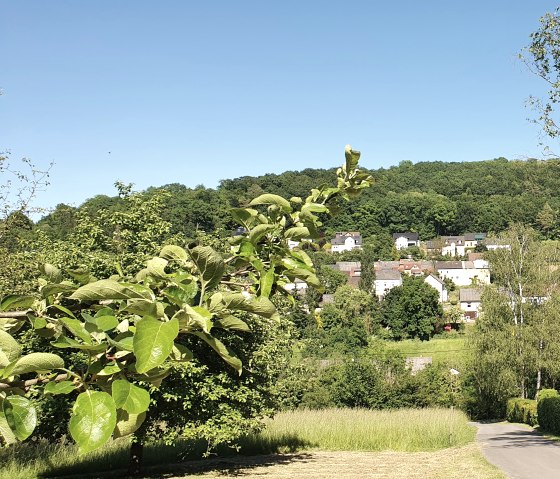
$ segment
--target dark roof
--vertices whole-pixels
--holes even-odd
[[[401,275],[399,271],[391,270],[393,269],[387,270],[383,269],[385,270],[380,270],[376,272],[376,277],[375,275],[376,280],[397,280],[401,279]]]
[[[334,265],[334,268],[340,271],[346,271],[350,272],[351,271],[360,270],[361,268],[361,262],[357,261],[348,261],[344,262],[338,262]]]
[[[468,289],[462,288],[459,292],[459,296],[460,302],[480,302],[481,300],[481,290],[477,289]]]
[[[436,270],[445,269],[463,269],[463,263],[460,261],[437,261],[435,264],[435,268]]]
[[[410,241],[418,241],[419,237],[419,234],[415,232],[405,232],[403,233],[395,233],[392,235],[394,240],[398,239],[400,237],[404,237],[408,239]]]
[[[355,240],[356,244],[362,245],[362,238],[360,233],[358,232],[338,232],[336,233],[335,234],[335,238],[331,239],[331,244],[336,245],[341,245],[345,243],[345,241],[348,237],[352,237]]]
[[[387,270],[391,269],[396,270],[398,269],[400,264],[399,261],[376,261],[378,262],[374,262],[374,269],[377,270]]]

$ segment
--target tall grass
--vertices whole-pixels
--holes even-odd
[[[388,411],[375,411],[360,409],[326,409],[324,410],[300,410],[280,413],[274,419],[269,421],[265,430],[252,438],[247,438],[248,442],[273,444],[283,437],[297,438],[299,442],[310,447],[328,450],[381,451],[385,450],[402,451],[432,451],[445,448],[464,445],[474,440],[475,428],[469,425],[466,415],[462,411],[447,409],[407,409]]]
[[[467,417],[461,411],[446,409],[430,409],[379,411],[360,409],[328,409],[324,410],[301,410],[280,413],[273,419],[267,421],[263,432],[239,438],[240,454],[248,455],[293,452],[308,449],[319,449],[335,451],[433,451],[466,444],[474,440],[475,428],[468,425]],[[39,477],[84,476],[88,474],[103,475],[107,477],[122,477],[128,464],[129,442],[125,439],[111,442],[98,450],[80,457],[74,444],[22,444],[15,447],[0,449],[0,477],[12,479],[30,479]],[[144,466],[161,465],[168,469],[175,463],[190,459],[200,458],[207,448],[204,442],[182,441],[174,446],[159,444],[146,445],[144,456]],[[221,446],[216,452],[219,457],[237,454],[235,450]]]

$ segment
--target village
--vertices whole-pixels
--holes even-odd
[[[375,281],[372,292],[381,302],[391,289],[403,285],[403,276],[424,277],[425,282],[437,291],[440,302],[445,310],[459,308],[462,322],[472,322],[478,317],[481,303],[482,286],[490,284],[490,274],[489,263],[484,257],[484,251],[490,251],[511,246],[496,238],[488,237],[486,233],[468,233],[456,236],[443,236],[424,242],[420,241],[418,233],[412,232],[393,233],[394,250],[398,253],[409,253],[407,257],[392,261],[375,261],[374,266]],[[363,249],[363,238],[359,232],[337,232],[330,242],[330,253],[341,253]],[[362,273],[361,261],[338,261],[328,266],[347,275],[349,286],[358,287]],[[300,279],[285,286],[287,290],[301,292],[307,290],[307,284]],[[327,304],[332,301],[333,294],[323,294],[322,304]],[[298,247],[299,242],[290,241],[290,248]]]

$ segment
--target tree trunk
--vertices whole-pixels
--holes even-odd
[[[537,395],[541,388],[541,377],[542,375],[540,367],[537,372],[537,376],[536,391],[536,393]]]
[[[144,447],[143,443],[137,441],[131,442],[130,451],[128,473],[129,476],[137,476],[140,474],[142,465],[143,457],[143,451]]]

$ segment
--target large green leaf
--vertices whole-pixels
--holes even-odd
[[[154,277],[160,279],[167,279],[167,273],[165,272],[165,268],[169,262],[167,260],[159,257],[155,257],[147,261],[147,265],[148,273]]]
[[[141,426],[147,416],[145,412],[138,414],[131,414],[124,410],[120,409],[117,412],[117,421],[113,436],[115,439],[127,436],[135,432]]]
[[[175,285],[171,285],[167,287],[162,291],[163,295],[167,297],[171,301],[177,305],[181,307],[186,303],[192,306],[192,302],[198,292],[198,283],[195,281],[188,283],[179,283]]]
[[[168,245],[164,246],[159,255],[162,258],[169,260],[174,260],[180,263],[184,263],[188,261],[189,257],[186,251],[182,248],[178,246],[174,245]]]
[[[214,327],[216,327],[228,330],[233,330],[245,332],[250,332],[250,328],[245,322],[238,318],[232,315],[227,316],[219,319],[214,322]]]
[[[158,312],[157,302],[145,299],[135,299],[129,301],[128,305],[124,308],[122,308],[122,311],[127,311],[131,313],[141,316],[163,317],[163,308],[159,308]]]
[[[218,312],[226,310],[231,311],[244,311],[256,314],[268,318],[272,318],[277,316],[277,312],[275,306],[269,299],[264,296],[258,297],[252,296],[245,293],[231,293],[223,292],[212,295],[210,303],[210,311],[214,312]]]
[[[76,319],[72,318],[59,318],[59,320],[65,327],[69,331],[77,338],[81,339],[84,343],[88,344],[92,344],[92,338],[89,332],[85,329],[84,324],[80,321]]]
[[[193,353],[185,346],[179,343],[175,343],[172,350],[170,357],[173,360],[179,362],[190,362],[193,358]]]
[[[5,398],[0,395],[0,435],[6,445],[10,445],[16,443],[17,439],[16,435],[14,431],[10,425],[5,413],[5,409],[10,409],[11,407]]]
[[[104,343],[83,343],[76,340],[63,335],[61,335],[54,342],[50,343],[55,347],[63,349],[66,348],[72,348],[81,350],[86,351],[91,354],[97,354],[106,350],[108,346]]]
[[[90,272],[87,268],[83,267],[76,267],[74,268],[66,268],[66,272],[82,285],[84,285],[96,281],[96,278],[92,276]]]
[[[250,230],[248,234],[248,238],[252,243],[256,245],[261,239],[265,235],[269,232],[276,229],[278,227],[274,224],[259,224]]]
[[[73,391],[74,391],[75,387],[74,383],[70,381],[63,381],[57,382],[51,381],[45,385],[44,389],[44,393],[47,394],[57,395],[60,394],[68,394]]]
[[[216,351],[223,360],[237,371],[240,376],[242,372],[242,364],[241,360],[237,357],[233,351],[224,345],[221,341],[214,337],[206,333],[202,332],[195,332],[191,334],[193,334],[205,341],[209,345]]]
[[[52,283],[60,283],[62,280],[62,275],[61,270],[49,263],[45,263],[39,267],[42,274]]]
[[[77,289],[76,285],[67,284],[61,283],[56,284],[47,284],[41,288],[41,293],[44,299],[49,296],[60,293],[66,293],[73,292]]]
[[[33,432],[37,423],[37,418],[36,411],[31,402],[26,398],[19,396],[8,396],[3,402],[4,415],[10,427],[18,440],[22,441],[28,438]]]
[[[0,330],[0,368],[3,368],[20,357],[21,353],[21,347],[19,344],[11,335],[4,331]]]
[[[247,208],[231,208],[230,211],[231,216],[239,223],[249,227],[249,221],[256,217],[258,215],[258,211],[253,209]]]
[[[258,205],[267,205],[265,204],[275,205],[281,208],[284,213],[290,213],[292,210],[290,203],[282,197],[274,194],[263,194],[254,199],[249,203],[251,206]]]
[[[112,394],[115,404],[118,409],[123,409],[129,413],[134,414],[139,414],[148,410],[150,401],[150,395],[148,391],[133,384],[124,379],[118,379],[112,383]]]
[[[298,240],[305,239],[310,237],[310,232],[308,228],[306,227],[293,227],[288,229],[284,232],[284,234],[285,238],[289,239]]]
[[[274,284],[275,269],[273,265],[265,274],[261,275],[260,280],[260,284],[259,295],[268,297],[271,293],[272,288]]]
[[[361,154],[360,152],[352,149],[350,145],[346,145],[345,150],[345,160],[346,158],[345,167],[347,174],[351,172],[357,168]]]
[[[10,295],[3,298],[0,304],[0,311],[4,311],[16,309],[27,309],[31,307],[35,301],[35,297],[24,295]]]
[[[144,373],[162,364],[168,357],[173,347],[174,340],[177,336],[179,332],[179,321],[175,319],[165,322],[149,317],[145,317],[136,323],[136,329],[133,340],[133,347],[134,353],[137,359],[136,364],[136,369],[138,373]]]
[[[213,325],[212,320],[212,313],[203,307],[193,307],[186,305],[172,317],[179,321],[180,329],[184,331],[191,331],[201,329],[205,332],[209,333]]]
[[[197,246],[189,250],[189,253],[192,259],[201,275],[201,281],[204,287],[207,291],[217,285],[222,278],[225,268],[224,262],[220,254],[210,247],[206,246]]]
[[[103,315],[92,317],[85,317],[86,321],[86,328],[89,332],[91,328],[92,328],[98,331],[110,331],[116,328],[118,324],[118,319],[111,314],[107,315]],[[138,301],[144,301],[143,299]]]
[[[152,300],[154,297],[153,292],[148,288],[138,284],[122,283],[109,279],[104,279],[82,286],[71,295],[69,298],[84,301],[92,301],[118,299],[135,299],[135,298]]]
[[[39,372],[50,371],[54,369],[59,369],[64,367],[64,362],[62,358],[55,354],[49,353],[32,353],[22,357],[16,362],[14,367],[10,370],[11,375],[25,374],[32,372]]]
[[[70,434],[78,445],[81,453],[89,452],[98,448],[107,442],[111,436],[116,425],[117,419],[116,407],[112,397],[108,393],[89,390],[79,395],[73,407],[69,425]]]

